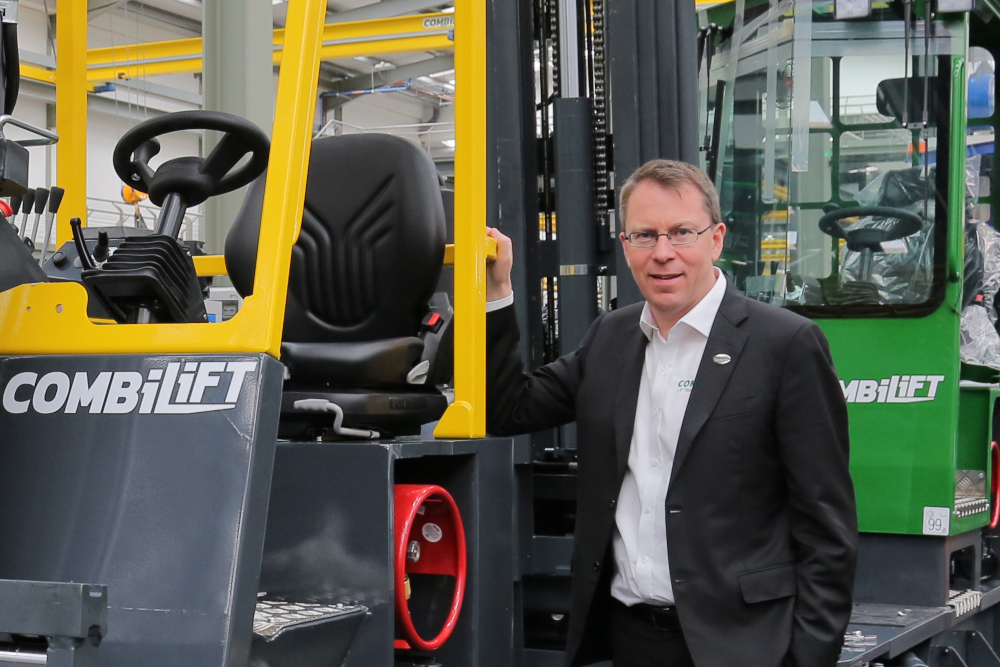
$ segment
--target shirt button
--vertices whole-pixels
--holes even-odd
[[[668,368],[667,364],[661,364],[660,369],[662,371],[666,371]]]
[[[659,462],[659,460],[657,459],[652,459],[651,462],[651,466],[654,467],[658,466]]]
[[[648,563],[649,559],[647,556],[643,556],[645,557],[642,557],[642,563]]]
[[[647,508],[644,508],[644,514],[648,514],[647,515],[651,513],[651,509],[649,507],[645,507]]]
[[[654,409],[654,416],[658,416],[660,412],[660,409],[658,408],[656,409]]]

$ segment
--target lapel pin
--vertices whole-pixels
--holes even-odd
[[[732,359],[730,355],[722,353],[724,354],[716,354],[713,358],[714,363],[721,365],[725,365],[731,362]]]

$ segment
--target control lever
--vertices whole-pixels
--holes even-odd
[[[49,190],[46,188],[38,188],[35,193],[34,210],[35,215],[30,237],[28,237],[29,247],[33,250],[42,214],[45,210],[49,195]]]
[[[20,238],[25,238],[28,220],[35,198],[35,190],[29,188],[24,193],[22,202],[23,208],[22,207],[23,216],[20,231]]]
[[[73,235],[74,244],[81,262],[83,270],[96,269],[97,265],[87,246],[83,235],[81,218],[73,217],[70,222]]]
[[[40,265],[44,264],[46,258],[51,236],[52,227],[62,201],[65,192],[64,188],[53,186],[50,192],[48,211],[46,218],[45,234],[40,257]]]
[[[20,210],[23,197],[23,195],[15,195],[10,198],[10,204],[12,209],[12,213],[9,219],[10,224],[14,227],[15,232],[19,230],[16,224],[16,217]]]
[[[376,431],[364,429],[356,429],[343,427],[344,414],[342,408],[337,404],[324,399],[306,399],[296,400],[293,405],[296,410],[315,412],[330,412],[334,414],[334,419],[333,430],[335,434],[344,436],[371,439],[378,439],[380,434]]]
[[[109,238],[108,233],[104,230],[100,230],[98,233],[98,241],[93,252],[93,257],[96,262],[104,262],[109,257]]]

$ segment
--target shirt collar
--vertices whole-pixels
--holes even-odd
[[[727,280],[723,271],[716,269],[716,281],[711,289],[692,309],[679,320],[676,326],[683,323],[697,331],[704,336],[708,337],[726,291]],[[659,330],[652,315],[648,301],[643,307],[640,318],[640,327],[647,338],[651,340],[654,332]]]

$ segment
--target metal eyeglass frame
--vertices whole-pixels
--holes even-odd
[[[629,244],[634,247],[647,249],[654,248],[658,242],[659,237],[666,236],[671,245],[678,246],[690,245],[696,242],[701,235],[709,231],[715,225],[711,224],[702,231],[697,231],[695,237],[689,241],[680,243],[674,241],[671,235],[680,230],[673,230],[669,232],[656,235],[656,238],[651,245],[640,245],[634,242],[632,237],[636,234],[650,232],[633,232],[625,235]]]

